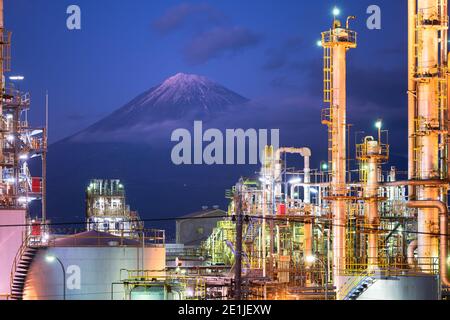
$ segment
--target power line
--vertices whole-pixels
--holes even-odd
[[[179,217],[155,218],[139,219],[143,222],[162,222],[169,221],[192,220],[221,219],[233,219],[234,216],[224,215],[219,216],[209,217]],[[357,227],[357,230],[370,231],[375,231],[394,232],[421,235],[442,236],[446,234],[429,232],[422,232],[410,230],[405,230],[399,231],[395,229],[363,227],[363,228]],[[293,223],[307,223],[304,221],[300,221],[296,218],[288,217],[283,218],[275,216],[271,217],[272,216],[244,215],[243,219],[245,224],[247,223],[252,219],[292,222]],[[89,223],[85,221],[78,221],[74,222],[44,223],[45,226],[87,225]],[[348,228],[348,225],[330,223],[318,221],[313,223],[318,225]],[[25,223],[27,224],[18,224],[0,225],[0,228],[27,227],[31,227],[35,224]],[[310,219],[314,219],[319,217],[307,217]],[[303,216],[297,217],[303,219]]]

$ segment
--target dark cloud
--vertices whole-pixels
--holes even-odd
[[[263,69],[270,70],[276,70],[281,69],[290,65],[292,60],[301,48],[303,41],[301,37],[297,36],[293,36],[284,41],[280,47],[276,48],[270,48],[266,50],[266,61],[263,66]]]
[[[176,30],[184,26],[189,21],[193,20],[198,23],[217,24],[221,22],[225,19],[224,15],[214,8],[207,4],[194,4],[184,3],[170,8],[159,18],[153,22],[153,27],[162,34],[166,34]]]
[[[200,34],[194,37],[188,44],[185,49],[185,55],[188,62],[192,64],[202,64],[213,58],[221,56],[228,53],[234,54],[244,49],[257,45],[261,40],[261,36],[243,27],[217,27],[209,31]]]

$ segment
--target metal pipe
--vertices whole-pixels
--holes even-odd
[[[369,268],[373,268],[377,266],[378,258],[378,235],[376,229],[378,229],[379,224],[378,205],[377,197],[378,195],[378,166],[376,158],[370,157],[368,160],[368,172],[367,183],[365,192],[368,199],[366,202],[366,206],[368,223],[371,229],[368,238],[369,241],[368,246],[368,256]]]
[[[417,265],[414,255],[414,253],[417,248],[417,240],[413,240],[408,246],[407,253],[407,260],[408,264],[411,268],[415,268]]]
[[[311,173],[310,164],[310,158],[312,154],[310,149],[306,147],[302,148],[291,148],[285,147],[287,148],[280,148],[276,150],[275,155],[275,164],[274,168],[275,168],[274,176],[276,183],[275,189],[275,193],[277,196],[281,196],[281,153],[300,154],[304,159],[304,181],[306,184],[310,183],[310,171]],[[304,192],[304,203],[310,203],[310,187],[305,185]]]
[[[449,182],[448,180],[438,180],[436,179],[432,180],[418,180],[398,181],[392,181],[379,184],[383,187],[389,187],[408,186],[425,186],[423,185],[430,186],[446,186],[450,183]]]
[[[420,200],[418,201],[410,201],[406,204],[409,208],[426,209],[435,209],[439,211],[439,218],[440,256],[439,263],[441,282],[446,286],[450,286],[450,280],[448,276],[447,268],[448,250],[447,240],[448,236],[448,210],[447,206],[444,202],[436,200]]]
[[[304,256],[307,257],[313,256],[313,221],[311,220],[306,220],[304,224],[304,243],[305,247],[304,252]]]
[[[409,180],[413,179],[415,175],[414,156],[415,140],[414,135],[415,131],[416,105],[416,83],[414,77],[414,71],[416,63],[415,58],[415,51],[416,33],[415,29],[416,13],[416,4],[417,0],[408,0],[408,178]],[[411,200],[414,196],[414,189],[411,185],[408,189],[408,194]]]

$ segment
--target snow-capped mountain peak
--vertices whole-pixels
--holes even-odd
[[[161,84],[145,92],[137,97],[121,108],[117,110],[107,117],[88,128],[82,134],[86,133],[128,130],[132,128],[142,128],[160,122],[178,120],[189,120],[191,119],[200,120],[226,112],[230,107],[243,104],[250,101],[240,95],[203,76],[182,73],[178,73],[162,82]]]

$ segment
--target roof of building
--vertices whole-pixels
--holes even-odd
[[[122,237],[115,236],[111,234],[92,230],[69,236],[59,237],[49,242],[49,246],[62,247],[87,247],[85,246],[93,247],[98,246],[96,247],[127,246],[140,246],[139,242],[134,240]]]
[[[221,217],[226,216],[226,212],[225,211],[220,209],[221,208],[209,208],[211,209],[207,209],[199,211],[197,211],[180,217],[176,220],[179,220],[191,218],[197,218],[207,216],[214,216]]]

